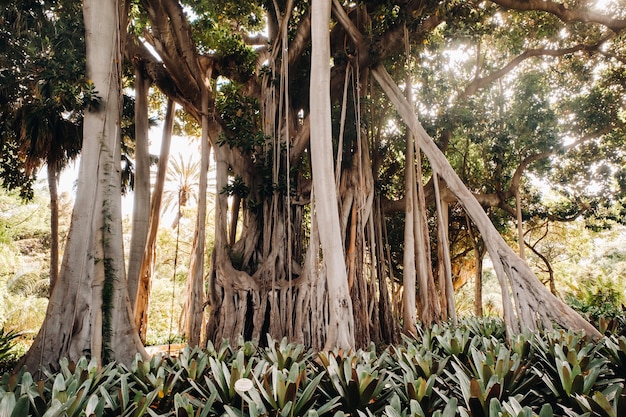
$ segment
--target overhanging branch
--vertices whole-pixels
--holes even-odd
[[[595,23],[600,24],[612,30],[613,32],[618,33],[626,27],[626,19],[619,19],[589,10],[569,9],[566,3],[558,3],[554,1],[536,0],[492,0],[492,2],[506,8],[521,11],[543,11],[554,15],[566,23],[574,22]]]

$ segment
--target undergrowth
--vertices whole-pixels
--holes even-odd
[[[589,340],[579,333],[565,330],[553,330],[519,335],[507,341],[503,322],[498,319],[463,319],[458,326],[438,325],[422,330],[417,337],[405,338],[399,344],[381,349],[374,347],[348,352],[335,351],[315,353],[298,344],[268,339],[267,347],[241,340],[233,344],[210,345],[205,350],[186,348],[176,357],[156,356],[147,361],[139,357],[129,366],[110,364],[102,368],[84,358],[75,363],[61,361],[58,373],[46,373],[43,381],[34,381],[30,373],[21,370],[14,374],[5,373],[0,384],[0,416],[137,416],[141,415],[194,416],[301,416],[476,417],[623,416],[626,409],[626,338],[622,327],[598,341]]]

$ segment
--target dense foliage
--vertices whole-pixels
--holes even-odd
[[[264,347],[240,340],[236,345],[209,346],[206,350],[185,348],[177,357],[157,356],[148,361],[138,358],[128,367],[114,363],[102,368],[84,358],[75,363],[61,361],[57,370],[43,375],[41,382],[23,370],[14,375],[5,374],[0,384],[0,415],[128,416],[151,415],[202,416],[333,416],[491,416],[619,416],[626,406],[626,329],[623,321],[616,332],[597,342],[586,340],[582,335],[563,330],[548,330],[538,334],[523,334],[507,342],[505,327],[500,319],[466,319],[459,326],[437,325],[429,330],[422,330],[417,338],[405,338],[402,343],[382,349],[372,345],[368,350],[321,352],[317,355],[300,345],[269,340]]]

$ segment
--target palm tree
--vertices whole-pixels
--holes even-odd
[[[82,123],[79,119],[63,118],[63,110],[54,105],[48,105],[55,100],[43,100],[39,99],[18,108],[15,114],[15,126],[18,131],[19,151],[23,156],[26,176],[33,176],[43,163],[47,166],[47,178],[50,197],[50,220],[51,224],[50,255],[50,288],[53,288],[58,277],[59,258],[58,199],[58,176],[64,167],[78,156],[82,143]]]
[[[180,153],[172,159],[167,171],[165,187],[163,197],[163,213],[176,209],[176,214],[171,226],[174,230],[177,227],[183,215],[182,208],[186,207],[192,202],[197,202],[197,190],[199,185],[200,167],[200,160],[194,160],[193,155],[188,155],[186,159],[184,155]]]
[[[6,101],[2,99],[5,127],[10,127],[12,143],[4,143],[5,147],[12,147],[15,151],[15,160],[18,164],[17,171],[25,177],[20,181],[9,182],[6,186],[10,188],[20,186],[25,197],[33,193],[27,189],[41,166],[46,165],[50,195],[51,225],[50,286],[54,287],[58,274],[59,243],[58,238],[58,175],[67,164],[78,156],[82,145],[82,126],[83,110],[95,101],[95,92],[92,84],[85,79],[85,57],[83,48],[74,47],[81,43],[82,24],[80,5],[69,3],[56,8],[42,3],[24,0],[4,9],[2,18],[9,30],[20,38],[20,42],[6,42],[12,46],[13,64],[7,68],[21,68],[14,74],[15,92],[4,91]],[[31,21],[34,15],[41,17]]]

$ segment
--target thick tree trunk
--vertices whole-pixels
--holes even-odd
[[[87,75],[101,95],[99,106],[90,108],[85,114],[83,147],[74,209],[59,279],[53,289],[44,322],[33,344],[23,359],[23,363],[32,373],[42,368],[56,368],[60,359],[65,357],[75,361],[87,354],[102,364],[114,360],[128,365],[138,352],[147,357],[131,319],[132,315],[125,273],[122,245],[120,174],[120,110],[121,78],[119,44],[119,6],[117,1],[102,1],[86,0],[83,4],[87,51]]]
[[[151,199],[149,226],[148,234],[141,263],[141,267],[139,273],[139,279],[134,304],[134,320],[139,332],[141,340],[145,343],[147,333],[149,300],[151,289],[152,276],[154,268],[157,235],[160,222],[161,206],[171,145],[176,105],[172,99],[168,99],[166,113],[163,128],[161,145],[155,184]]]
[[[201,157],[197,215],[192,254],[187,282],[187,296],[185,310],[185,335],[189,346],[199,346],[201,341],[201,333],[203,328],[204,310],[204,274],[206,222],[207,192],[207,175],[209,167],[210,147],[208,132],[209,127],[208,114],[208,86],[204,87],[203,94],[201,152]]]
[[[505,322],[509,331],[516,334],[525,329],[536,329],[539,324],[550,326],[553,321],[568,329],[583,330],[590,336],[600,338],[600,334],[594,327],[568,306],[552,294],[541,284],[525,262],[514,253],[497,231],[474,196],[468,190],[434,142],[422,127],[414,112],[391,77],[383,66],[379,65],[372,69],[372,73],[379,84],[394,104],[399,114],[418,139],[419,145],[428,158],[435,171],[439,174],[462,205],[481,233],[491,258],[502,289]],[[513,306],[509,297],[509,292],[513,293],[516,301],[517,317],[513,311]]]
[[[349,293],[344,257],[342,239],[339,233],[340,229],[336,187],[334,178],[332,143],[330,94],[330,45],[329,28],[331,5],[330,0],[313,0],[311,6],[312,23],[311,27],[312,39],[312,46],[310,92],[311,142],[311,159],[314,194],[315,198],[313,204],[317,215],[321,246],[325,266],[329,298],[330,319],[325,346],[326,349],[338,348],[351,349],[354,345],[352,305]]]
[[[144,254],[149,227],[150,215],[150,171],[148,105],[148,92],[151,80],[145,78],[141,69],[136,68],[135,73],[135,159],[134,192],[132,227],[132,233],[129,251],[128,270],[127,276],[128,280],[129,296],[132,304],[135,305],[136,301],[142,261]],[[145,340],[145,332],[139,332],[144,335],[141,340]]]
[[[50,287],[49,291],[50,295],[58,279],[59,269],[59,218],[58,195],[58,172],[56,164],[49,161],[47,167],[47,178],[50,197],[50,229],[51,233],[50,246]]]

